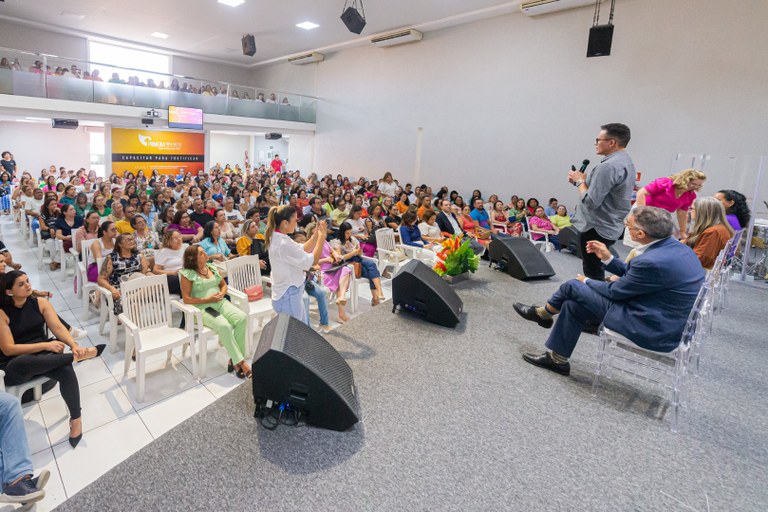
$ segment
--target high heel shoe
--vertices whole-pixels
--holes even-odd
[[[227,371],[229,373],[233,373],[234,371],[234,366],[232,361],[231,360],[228,362]]]
[[[97,351],[96,357],[97,357],[101,356],[104,350],[105,350],[106,344],[99,344],[95,346],[95,347]]]
[[[83,436],[82,430],[79,435],[74,437],[70,436],[68,439],[70,444],[72,448],[76,448]],[[72,421],[70,421],[70,431],[72,427]]]

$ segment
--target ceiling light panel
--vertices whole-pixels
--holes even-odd
[[[307,30],[311,30],[319,27],[319,25],[309,21],[306,21],[296,25],[296,27],[301,28]]]
[[[161,32],[154,32],[150,35],[153,37],[159,38],[162,39],[168,39],[169,35]]]
[[[244,0],[218,0],[218,3],[232,7],[236,7],[244,3],[246,1]]]

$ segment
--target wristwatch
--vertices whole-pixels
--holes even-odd
[[[574,186],[578,187],[586,182],[585,181],[584,179],[581,179],[574,182]]]

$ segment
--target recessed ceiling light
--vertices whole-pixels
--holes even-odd
[[[59,14],[63,17],[81,20],[87,17],[83,14],[73,12],[64,10]]]
[[[169,37],[168,34],[167,34],[160,32],[154,32],[150,35],[153,37],[154,37],[162,39],[166,39]]]
[[[50,118],[34,117],[27,117],[24,119],[34,121],[51,121],[51,119]]]
[[[304,22],[296,25],[296,27],[301,28],[307,30],[311,30],[319,27],[319,25],[309,21]]]
[[[37,121],[25,119],[16,119],[16,122],[29,123],[34,123]]]
[[[218,0],[218,4],[219,3],[232,7],[236,7],[244,3],[246,1],[244,0]]]

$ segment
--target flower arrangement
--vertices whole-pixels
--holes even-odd
[[[462,241],[463,234],[454,235],[442,242],[443,249],[437,253],[438,260],[433,269],[439,276],[456,276],[468,271],[473,273],[478,269],[480,257],[474,253],[470,246],[469,241]]]

